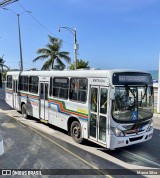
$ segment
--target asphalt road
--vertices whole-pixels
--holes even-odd
[[[124,169],[122,166],[118,165],[89,152],[74,145],[69,142],[59,139],[49,134],[46,134],[44,130],[49,127],[45,125],[44,126],[36,120],[34,120],[31,117],[27,122],[32,122],[41,125],[44,129],[42,133],[39,129],[34,128],[34,126],[30,127],[26,122],[23,122],[22,118],[18,116],[15,116],[15,111],[10,108],[5,102],[0,99],[0,108],[1,108],[3,104],[3,109],[4,110],[0,109],[0,135],[3,137],[4,143],[4,148],[5,152],[0,158],[0,168],[5,170],[8,169],[36,169],[40,170],[43,169],[47,169],[61,170],[56,174],[62,174],[61,177],[66,177],[68,176],[64,174],[71,174],[69,177],[83,177],[83,175],[88,174],[87,177],[96,177],[97,173],[99,177],[110,177],[112,176],[102,174],[108,174],[109,169]],[[67,138],[71,138],[65,133],[57,128],[51,127],[48,129],[53,129],[57,132],[63,132],[60,134]],[[84,147],[86,143],[86,145],[91,146],[90,149],[99,147],[99,149],[103,149],[95,144],[89,142],[85,142]],[[106,169],[108,170],[98,170],[100,169]],[[65,172],[67,168],[69,171]],[[50,177],[49,175],[44,177]],[[113,177],[119,177],[118,175]],[[18,177],[23,177],[22,175]]]
[[[76,170],[76,174],[86,174],[86,169],[91,170],[91,173],[86,177],[97,177],[97,176],[91,174],[102,174],[106,171],[109,172],[109,170],[122,170],[121,175],[119,176],[112,176],[115,177],[122,177],[123,171],[129,169],[145,169],[160,168],[160,122],[160,118],[154,118],[155,122],[155,128],[153,138],[147,142],[122,148],[117,149],[112,151],[111,150],[107,150],[96,144],[87,141],[83,144],[77,144],[68,136],[66,132],[62,130],[55,127],[46,125],[38,122],[38,120],[31,118],[27,120],[22,119],[21,114],[14,110],[6,104],[3,99],[4,95],[2,90],[0,90],[0,135],[2,135],[4,142],[5,153],[0,157],[0,169],[52,169],[57,170],[62,169],[61,171],[62,177],[67,177],[67,175],[64,175],[66,170],[64,169],[69,169],[71,175]],[[72,175],[71,177],[79,177],[79,175]],[[105,177],[103,174],[99,177]],[[107,169],[105,170],[97,170],[98,169]],[[148,177],[154,177],[153,176],[146,176]]]

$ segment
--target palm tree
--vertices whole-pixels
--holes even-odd
[[[3,60],[4,54],[1,58],[0,56],[0,64],[2,71],[3,74],[3,67],[7,67],[6,68],[9,69],[8,66],[6,66],[4,63],[6,62]]]
[[[49,39],[49,43],[46,46],[46,48],[41,48],[37,50],[37,54],[42,54],[40,55],[33,60],[33,62],[35,62],[40,59],[48,59],[44,64],[42,68],[42,70],[46,70],[52,68],[50,69],[54,69],[55,62],[60,66],[63,68],[65,68],[65,64],[63,63],[61,59],[63,59],[68,63],[70,63],[71,60],[69,56],[69,52],[62,51],[62,53],[60,50],[62,46],[62,40],[60,39],[58,39],[49,35],[48,34]]]

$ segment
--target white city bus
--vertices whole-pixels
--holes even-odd
[[[80,143],[85,139],[90,140],[110,149],[121,147],[143,142],[148,140],[152,137],[153,131],[152,123],[153,111],[153,84],[151,75],[149,73],[125,70],[77,70],[75,71],[13,71],[7,72],[6,87],[6,101],[9,105],[17,110],[21,111],[24,118],[27,118],[29,115],[68,131],[69,135],[78,143]]]

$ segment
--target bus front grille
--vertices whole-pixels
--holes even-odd
[[[129,141],[132,142],[139,140],[140,140],[144,137],[143,136],[139,136],[139,137],[130,138]]]

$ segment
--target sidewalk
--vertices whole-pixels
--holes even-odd
[[[160,127],[160,114],[153,114],[153,122],[155,125],[159,125]]]

